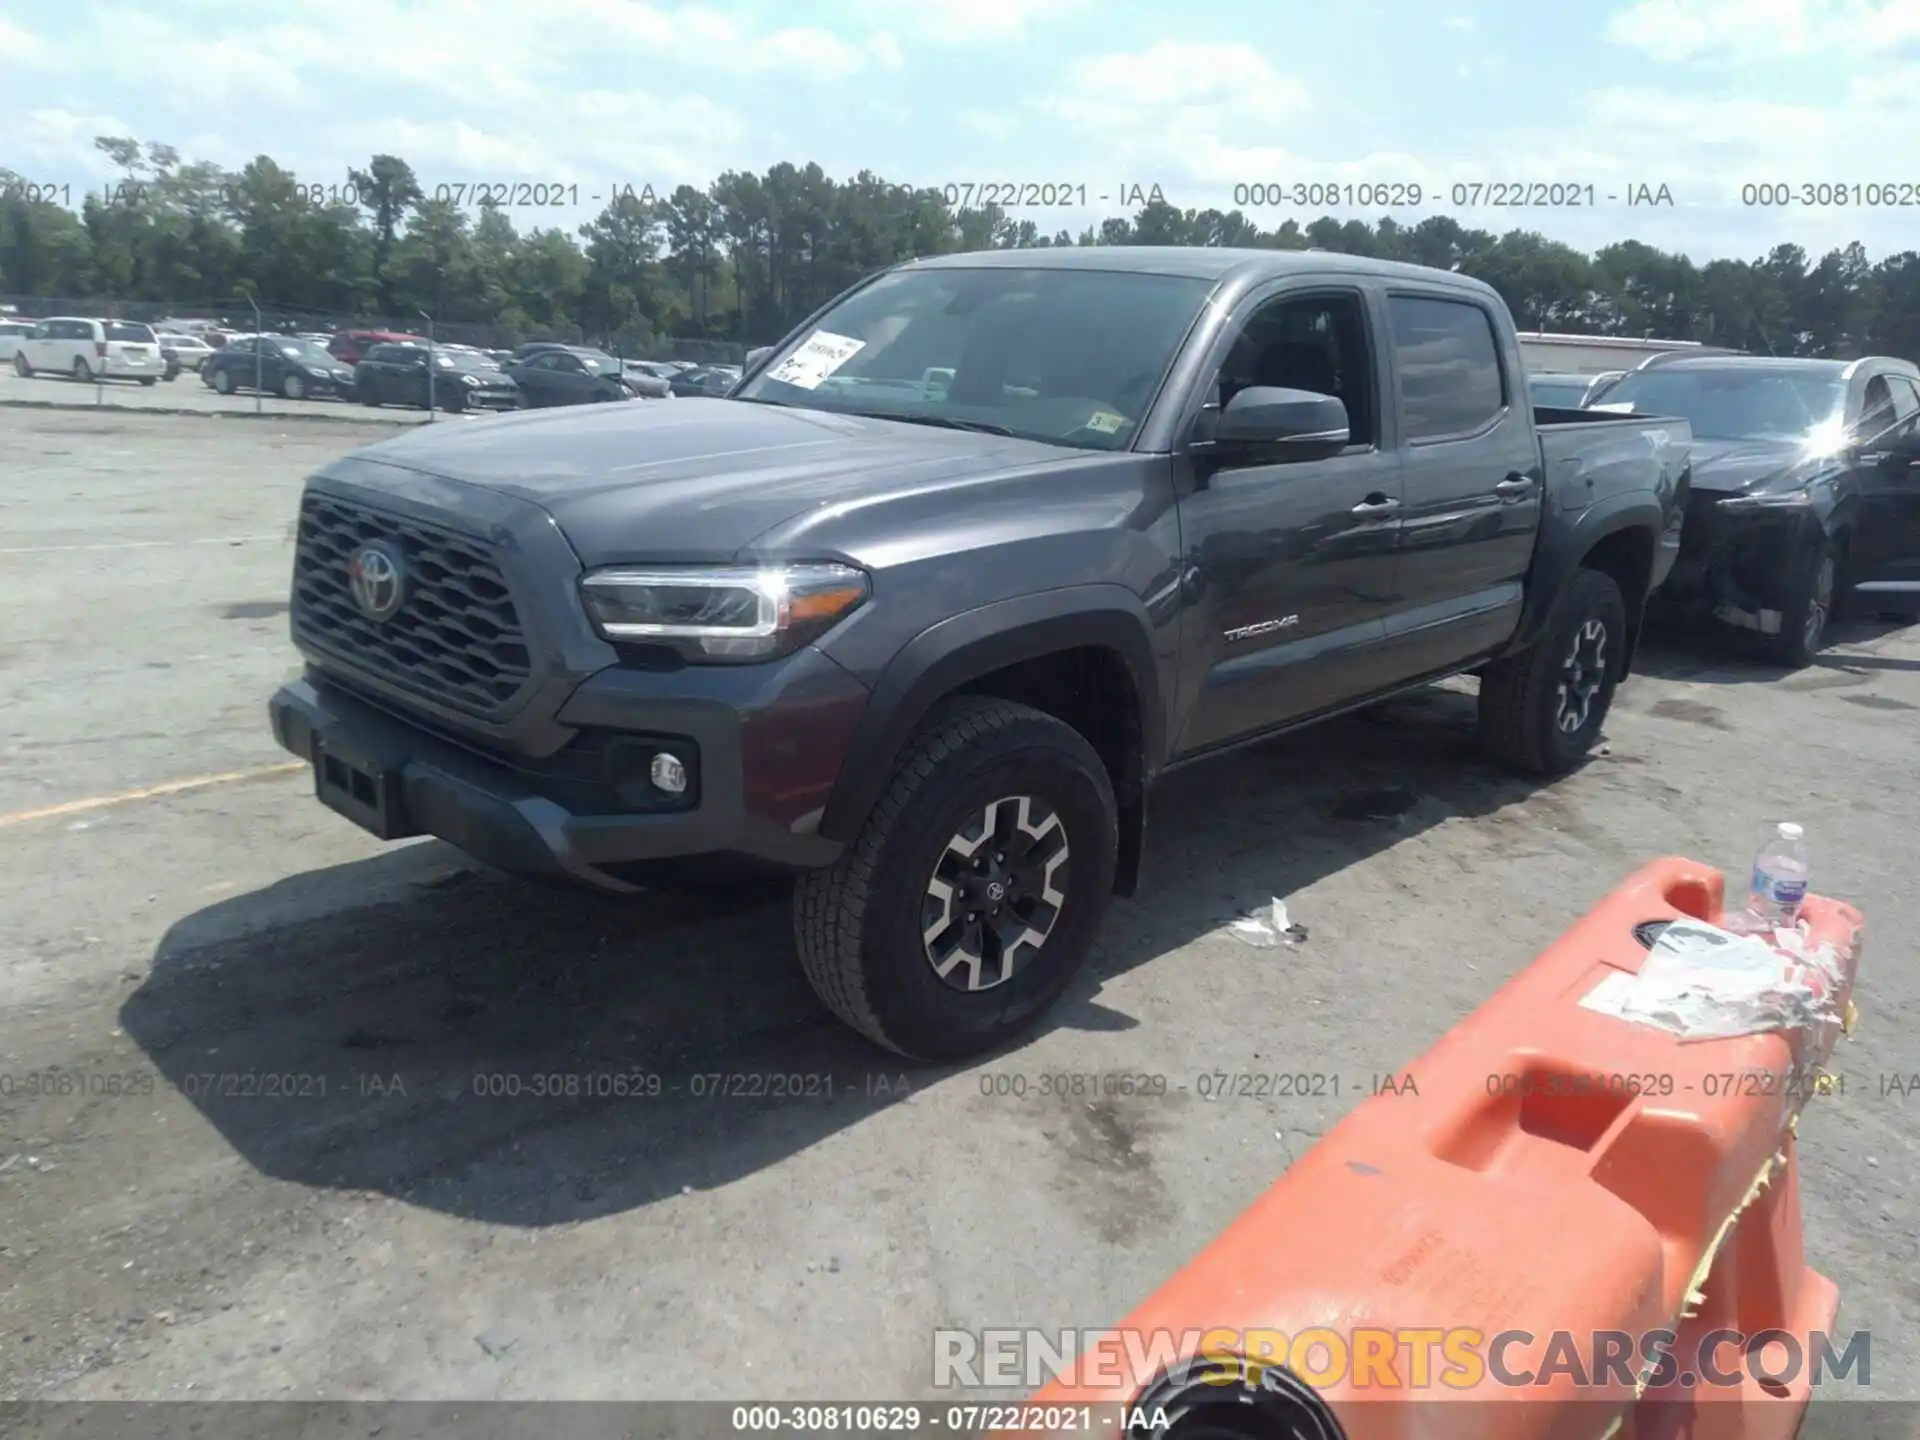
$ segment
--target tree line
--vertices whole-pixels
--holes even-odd
[[[1317,248],[1435,265],[1486,280],[1504,296],[1522,329],[1685,339],[1780,355],[1920,354],[1920,253],[1907,251],[1873,263],[1858,242],[1813,259],[1802,247],[1784,243],[1751,260],[1695,261],[1631,239],[1588,253],[1524,229],[1495,234],[1439,215],[1416,222],[1288,219],[1269,229],[1240,211],[1178,209],[1156,192],[1136,212],[1072,234],[998,208],[955,208],[938,189],[897,185],[867,171],[837,182],[815,164],[723,173],[704,189],[621,186],[589,224],[516,226],[508,208],[521,198],[477,186],[478,206],[441,185],[430,196],[404,159],[378,154],[341,184],[305,182],[264,154],[236,172],[125,136],[95,141],[122,180],[79,197],[0,168],[0,292],[31,312],[56,299],[139,318],[144,311],[245,316],[250,306],[321,328],[350,318],[417,329],[416,316],[430,315],[442,333],[492,344],[567,334],[641,353],[669,338],[743,345],[770,342],[860,277],[910,256],[972,249],[1125,244]]]

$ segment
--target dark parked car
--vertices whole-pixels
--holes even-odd
[[[386,343],[410,343],[424,345],[430,343],[426,337],[408,333],[379,330],[351,329],[337,332],[325,347],[337,360],[350,367],[357,365],[369,346]]]
[[[293,400],[345,396],[352,390],[353,372],[315,342],[267,336],[254,336],[237,339],[209,355],[201,367],[202,381],[223,395],[254,388]]]
[[[1811,662],[1837,609],[1907,610],[1920,577],[1920,368],[1901,360],[1877,356],[1851,361],[1674,354],[1653,358],[1602,390],[1593,403],[1613,410],[1683,416],[1696,438],[1681,557],[1659,598],[1663,608],[1696,618],[1709,617],[1755,635],[1766,658],[1797,669]]]
[[[712,397],[725,395],[740,378],[741,372],[737,366],[706,365],[683,371],[669,381],[671,392],[677,396],[693,396]]]
[[[622,361],[622,367],[625,380],[636,395],[645,398],[670,398],[672,394],[668,376],[660,373],[660,368],[644,362],[634,361]]]
[[[639,393],[636,384],[626,376],[617,358],[590,349],[569,347],[539,350],[515,362],[508,372],[519,385],[527,405],[539,407],[635,399]]]
[[[335,460],[308,481],[298,522],[290,627],[309,668],[268,706],[278,743],[313,766],[317,798],[383,839],[437,834],[492,863],[625,890],[671,858],[745,855],[798,870],[794,920],[802,967],[826,1006],[877,1043],[925,1060],[987,1052],[1035,1021],[1068,987],[1093,943],[1110,896],[1138,890],[1150,785],[1166,771],[1456,673],[1478,673],[1482,736],[1490,753],[1536,774],[1572,770],[1593,746],[1634,652],[1645,599],[1673,561],[1687,452],[1687,422],[1612,415],[1537,425],[1512,319],[1495,289],[1461,275],[1323,252],[1091,247],[941,256],[894,267],[840,298],[732,397],[622,407],[562,424],[536,414],[503,418],[480,433],[423,428]],[[954,370],[935,400],[923,392],[928,368]]]
[[[354,390],[361,403],[371,406],[390,404],[452,411],[516,409],[522,404],[518,384],[494,364],[476,353],[432,349],[424,345],[388,343],[371,346],[356,369]]]

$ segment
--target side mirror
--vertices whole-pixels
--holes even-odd
[[[774,350],[774,346],[766,346],[753,349],[747,352],[743,364],[743,373],[754,368],[762,360]]]
[[[1237,447],[1275,447],[1299,455],[1335,453],[1350,442],[1350,420],[1341,399],[1311,391],[1257,386],[1239,390],[1221,412],[1211,435],[1217,445]]]

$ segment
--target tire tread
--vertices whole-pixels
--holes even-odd
[[[1487,665],[1481,677],[1479,719],[1483,747],[1491,757],[1536,775],[1552,775],[1561,769],[1548,749],[1537,712],[1547,699],[1547,688],[1560,659],[1558,625],[1548,635],[1522,652]],[[1608,589],[1618,592],[1618,585],[1609,575],[1584,567],[1571,580],[1563,614],[1584,617]]]
[[[887,1049],[913,1058],[888,1032],[867,995],[862,960],[864,927],[880,860],[912,800],[945,763],[994,731],[1036,719],[1059,723],[1035,708],[993,697],[963,695],[941,702],[910,740],[858,838],[835,864],[800,875],[795,890],[795,940],[804,974],[823,1002],[845,1023]]]

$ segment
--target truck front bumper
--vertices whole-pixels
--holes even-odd
[[[558,718],[578,727],[562,750],[537,758],[474,749],[364,698],[314,670],[281,688],[268,704],[277,743],[312,766],[316,798],[382,840],[434,835],[485,863],[513,872],[569,876],[608,890],[629,891],[648,861],[702,855],[739,855],[795,869],[829,863],[842,848],[814,832],[868,696],[864,687],[818,652],[804,651],[780,666],[778,680],[710,672],[673,675],[615,670],[591,678],[576,691]],[[652,781],[653,758],[665,752],[679,762],[687,784],[676,794]]]

